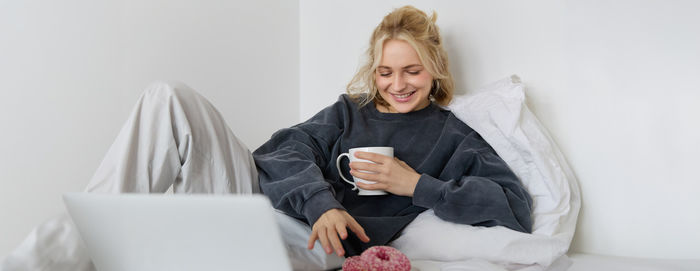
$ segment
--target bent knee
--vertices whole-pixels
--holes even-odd
[[[169,97],[173,96],[181,98],[192,98],[192,96],[199,96],[199,94],[193,89],[184,83],[179,81],[169,80],[167,81],[159,80],[153,82],[144,90],[144,94],[150,96],[159,97]]]

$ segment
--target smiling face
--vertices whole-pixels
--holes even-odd
[[[381,112],[390,113],[405,113],[419,110],[427,107],[430,103],[429,97],[433,81],[433,77],[423,66],[417,53],[409,43],[402,40],[392,39],[386,41],[383,46],[381,60],[375,72],[375,81],[379,93],[388,106],[377,105],[377,109]]]

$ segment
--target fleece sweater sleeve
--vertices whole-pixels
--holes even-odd
[[[503,160],[489,147],[474,148],[474,142],[482,139],[473,132],[472,137],[476,135],[477,139],[469,138],[464,141],[450,159],[446,171],[455,170],[460,170],[464,172],[460,178],[444,180],[426,174],[422,174],[415,189],[413,200],[413,205],[433,209],[437,216],[447,221],[478,226],[504,226],[517,231],[529,233],[532,229],[531,209],[532,201],[528,193],[520,181]]]
[[[253,155],[259,174],[259,181],[262,192],[270,198],[274,207],[296,218],[304,219],[312,226],[325,211],[335,208],[344,209],[335,197],[335,193],[330,184],[325,180],[321,169],[328,163],[332,145],[342,133],[343,127],[343,120],[345,116],[343,103],[339,101],[323,110],[307,121],[292,127],[280,130],[273,135],[270,140],[265,143],[255,151]]]

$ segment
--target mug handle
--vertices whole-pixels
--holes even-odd
[[[336,165],[338,172],[339,176],[346,182],[352,185],[353,187],[352,191],[358,190],[358,189],[357,185],[353,182],[350,181],[344,177],[340,167],[340,161],[343,156],[347,156],[350,160],[349,153],[344,153],[340,155],[339,155],[337,159],[336,160]]]

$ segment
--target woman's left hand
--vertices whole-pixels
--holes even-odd
[[[404,162],[396,158],[374,153],[357,151],[354,155],[358,158],[374,162],[375,163],[361,162],[350,162],[350,174],[356,177],[369,181],[377,182],[374,184],[367,184],[360,182],[355,182],[358,187],[367,190],[384,190],[395,195],[408,196],[412,197],[416,186],[419,180],[421,175]],[[360,170],[369,172],[371,173],[360,172]]]

